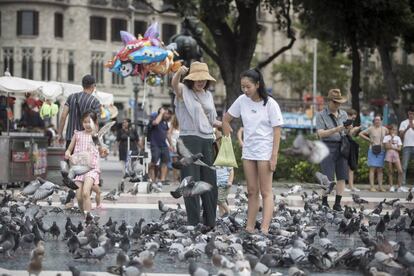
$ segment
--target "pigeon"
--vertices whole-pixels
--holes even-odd
[[[336,182],[332,181],[329,180],[327,176],[319,172],[316,172],[315,175],[319,182],[319,186],[324,190],[326,191],[326,194],[330,194],[331,193],[333,189],[336,184]]]
[[[293,194],[296,194],[302,191],[304,189],[299,185],[295,185],[286,192],[282,192],[281,195],[282,197],[286,197]]]
[[[414,254],[407,250],[407,249],[404,242],[402,241],[401,240],[398,244],[399,246],[397,258],[397,262],[398,261],[402,264],[408,267],[413,266],[414,266]]]
[[[295,266],[293,266],[289,268],[288,273],[289,276],[305,276],[306,274],[305,272],[301,270],[297,267]]]
[[[181,196],[188,197],[194,196],[196,195],[200,195],[211,190],[213,187],[212,185],[206,182],[202,181],[194,181],[192,176],[186,176],[181,182],[179,186],[175,191],[171,191],[170,194],[175,198],[180,198]]]
[[[52,236],[53,237],[57,239],[58,239],[58,238],[60,234],[60,228],[57,226],[56,221],[53,221],[52,225],[49,230],[49,232]]]
[[[295,139],[291,148],[288,148],[282,151],[286,155],[296,157],[301,157],[314,164],[318,164],[329,155],[329,150],[323,142],[319,141],[312,141],[305,139],[303,135],[298,135]]]
[[[206,167],[212,169],[212,170],[216,170],[215,166],[210,166],[199,159],[203,157],[202,153],[192,154],[190,151],[184,144],[183,140],[179,138],[177,140],[177,152],[181,157],[178,161],[173,163],[173,167],[177,169],[181,169],[182,168],[190,165],[193,164]]]
[[[33,195],[36,191],[42,184],[39,179],[34,179],[36,180],[31,181],[22,191],[21,193],[26,196],[31,195]]]
[[[409,192],[406,199],[408,201],[406,202],[410,202],[414,199],[413,198],[412,188],[410,188]]]
[[[209,276],[211,275],[207,270],[200,267],[199,267],[197,263],[192,261],[189,265],[189,274],[192,276]]]
[[[97,275],[89,272],[87,272],[81,271],[74,266],[70,266],[68,267],[71,272],[72,272],[72,276],[95,276]],[[127,274],[122,274],[125,275]]]
[[[41,185],[35,192],[33,195],[33,199],[36,201],[45,199],[51,195],[58,189],[59,189],[59,186],[56,185],[49,181],[47,181]]]
[[[352,198],[355,203],[360,204],[366,204],[369,202],[366,200],[361,198],[360,195],[356,194],[352,194]]]
[[[97,145],[98,145],[102,147],[106,146],[104,142],[103,141],[103,136],[110,131],[110,130],[114,125],[117,122],[115,121],[111,121],[107,123],[102,127],[100,128],[98,132],[96,132],[95,124],[92,121],[91,123],[93,135],[92,133],[92,139],[96,146]]]
[[[42,262],[44,258],[45,252],[44,243],[43,241],[39,241],[36,247],[32,251],[30,257],[30,262],[27,271],[29,272],[29,276],[33,274],[35,275],[39,275],[41,273],[42,269]]]

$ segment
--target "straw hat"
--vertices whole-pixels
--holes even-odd
[[[330,100],[335,101],[333,102],[342,103],[340,104],[347,102],[347,98],[341,95],[341,91],[338,89],[332,89],[330,90],[329,90],[327,99]]]
[[[189,73],[183,80],[200,81],[207,80],[216,82],[216,80],[209,74],[209,70],[207,64],[205,63],[198,62],[196,61],[191,64],[190,68]]]

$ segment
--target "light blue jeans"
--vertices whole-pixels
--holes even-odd
[[[402,163],[403,169],[402,186],[406,185],[406,175],[409,161],[414,154],[414,147],[412,146],[406,146],[408,147],[403,147],[402,151],[403,153],[403,159]]]

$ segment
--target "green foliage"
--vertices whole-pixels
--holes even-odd
[[[343,91],[347,91],[346,87],[349,80],[347,72],[350,65],[350,60],[343,54],[333,54],[330,47],[325,42],[318,43],[317,62],[318,65],[317,70],[318,79],[317,80],[317,89],[323,96],[328,92],[330,88],[335,87],[339,88]],[[313,53],[302,47],[301,52],[304,58],[293,60],[290,62],[285,62],[274,64],[272,74],[280,74],[281,80],[290,84],[291,87],[294,92],[298,93],[300,100],[302,97],[302,93],[311,90],[312,84],[313,60]]]

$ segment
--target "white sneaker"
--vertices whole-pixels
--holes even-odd
[[[395,187],[393,186],[391,186],[389,190],[391,192],[395,192]]]
[[[159,181],[158,183],[157,181],[157,185],[159,188],[163,188],[161,187],[163,186],[161,181]]]
[[[351,190],[354,192],[360,192],[360,189],[359,189],[355,187]]]
[[[402,186],[400,187],[399,187],[397,191],[400,192],[405,192],[403,193],[408,192],[408,189],[406,187]]]
[[[351,192],[351,190],[345,187],[344,191],[347,192]]]

